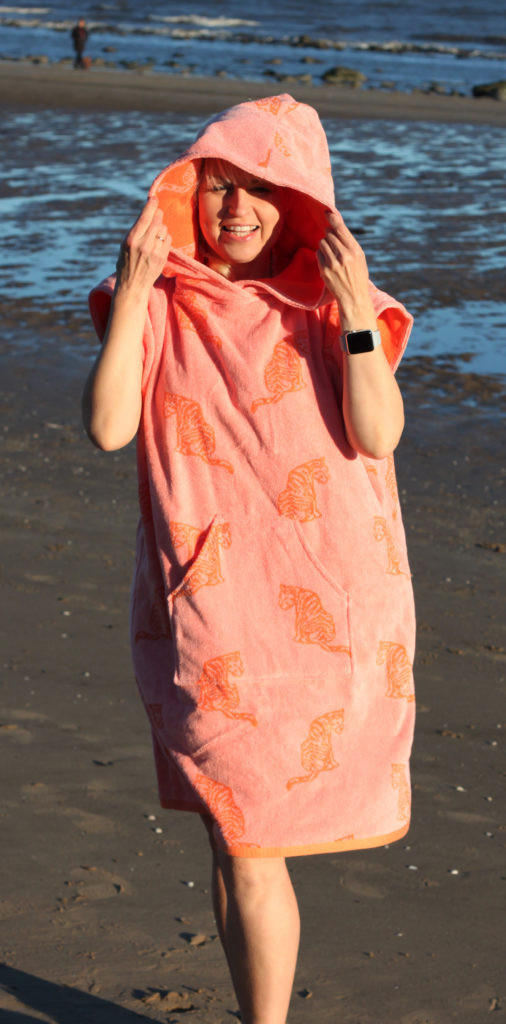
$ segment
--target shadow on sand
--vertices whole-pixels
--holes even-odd
[[[26,1007],[46,1015],[57,1024],[116,1024],[146,1024],[148,1018],[80,990],[57,984],[2,964],[0,968],[0,985]],[[41,1024],[40,1019],[24,1013],[5,1009],[0,1011],[0,1024]]]

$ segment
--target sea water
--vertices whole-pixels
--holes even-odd
[[[0,59],[43,55],[54,61],[72,57],[70,31],[78,15],[85,16],[90,34],[87,53],[117,66],[135,61],[154,70],[260,79],[271,76],[274,82],[284,75],[310,75],[314,84],[320,83],[325,72],[339,64],[366,74],[365,87],[393,87],[404,90],[434,86],[449,92],[471,93],[473,85],[506,77],[506,6],[503,0],[376,0],[329,0],[324,4],[311,4],[304,0],[260,0],[248,7],[238,0],[195,0],[182,4],[177,0],[150,0],[149,5],[130,0],[83,1],[78,7],[56,0],[44,3],[0,5]]]
[[[506,135],[500,127],[409,122],[325,119],[334,175],[337,205],[366,252],[371,276],[378,286],[397,295],[415,315],[416,325],[408,349],[408,356],[454,357],[463,369],[484,373],[506,374],[506,313],[504,307],[504,267],[506,260]],[[41,111],[12,113],[3,119],[0,176],[0,302],[12,301],[31,310],[52,310],[57,320],[77,311],[85,323],[87,294],[91,287],[114,269],[120,241],[142,207],[150,184],[164,166],[179,155],[201,126],[202,117],[165,114]],[[91,351],[96,344],[91,328],[66,341],[81,352]],[[20,338],[20,349],[38,347],[37,333]]]

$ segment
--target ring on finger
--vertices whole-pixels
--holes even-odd
[[[161,240],[159,241],[165,242],[166,238],[166,236],[158,235],[156,235],[156,239]]]

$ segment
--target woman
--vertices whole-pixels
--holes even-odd
[[[84,392],[84,420],[91,439],[103,449],[117,449],[137,435],[140,511],[131,622],[133,659],[139,688],[151,723],[161,805],[201,813],[213,847],[214,907],[244,1024],[285,1024],[299,940],[298,908],[285,864],[285,856],[374,847],[404,836],[409,825],[409,759],[413,727],[413,601],[392,457],[403,428],[403,404],[393,373],[407,341],[412,320],[401,305],[369,283],[365,255],[335,209],[327,140],[315,110],[284,95],[238,105],[212,119],[186,153],[155,180],[148,203],[121,248],[117,275],[91,293],[91,311],[104,345]]]

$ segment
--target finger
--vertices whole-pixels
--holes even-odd
[[[351,243],[355,241],[354,236],[346,224],[341,214],[328,211],[327,214],[327,218],[332,232],[340,238],[345,243]]]
[[[332,265],[333,263],[342,261],[342,246],[334,233],[328,232],[326,236],[320,241],[319,248],[325,261],[326,265]]]

